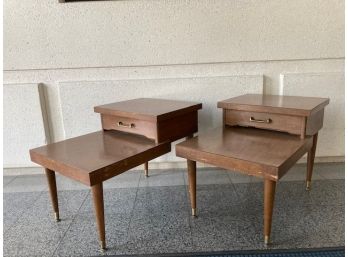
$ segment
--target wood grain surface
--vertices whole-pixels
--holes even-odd
[[[58,172],[66,176],[79,181],[87,185],[92,185],[106,180],[112,177],[164,154],[170,152],[171,147],[169,142],[158,144],[151,140],[144,137],[117,131],[99,131],[51,144],[30,150],[31,161]]]
[[[273,95],[253,94],[248,94],[240,96],[217,102],[219,108],[258,112],[265,112],[283,114],[301,116],[308,116],[312,113],[314,113],[322,109],[329,104],[329,99],[327,98],[308,97],[288,96]]]
[[[249,174],[274,180],[280,179],[293,164],[307,152],[308,152],[312,145],[312,137],[306,137],[302,139],[298,136],[288,134],[280,132],[263,130],[254,128],[232,127],[217,128],[176,145],[176,155],[191,160],[205,163],[231,170],[235,170]]]

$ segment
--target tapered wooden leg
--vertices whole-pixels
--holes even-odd
[[[273,209],[275,192],[276,186],[276,182],[265,178],[264,183],[264,241],[266,245],[270,242],[270,238],[272,221]]]
[[[99,235],[100,242],[100,246],[101,250],[106,250],[105,231],[104,211],[103,188],[103,187],[102,183],[101,183],[93,186],[92,185],[92,190],[94,203],[96,218]]]
[[[190,197],[192,212],[192,216],[196,216],[196,163],[195,161],[187,160],[188,171],[189,189]]]
[[[48,183],[49,190],[52,204],[54,212],[55,218],[55,219],[58,223],[59,220],[60,222],[59,215],[58,199],[57,192],[56,181],[55,172],[49,169],[45,168],[45,171]]]
[[[311,182],[313,170],[315,156],[317,143],[318,135],[318,133],[313,136],[313,143],[312,147],[308,153],[307,156],[307,168],[306,185],[306,190],[309,191],[311,187]]]
[[[148,162],[145,162],[144,165],[144,173],[147,178],[148,176]]]

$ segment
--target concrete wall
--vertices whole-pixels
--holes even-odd
[[[201,100],[205,108],[200,115],[200,131],[219,125],[221,114],[214,106],[216,101],[248,92],[329,97],[332,99],[326,114],[324,129],[319,137],[318,156],[326,160],[336,160],[344,155],[344,101],[342,97],[344,93],[344,0],[296,0],[292,1],[274,0],[162,0],[102,1],[58,4],[58,0],[41,1],[37,0],[4,0],[4,65],[5,101],[12,102],[13,96],[23,104],[11,104],[11,111],[5,111],[4,138],[5,146],[4,167],[33,167],[24,152],[31,147],[47,142],[52,142],[98,129],[98,118],[93,112],[94,105],[143,96],[179,99]],[[173,154],[156,160],[163,166],[174,167],[173,161],[180,162]],[[28,119],[33,122],[25,122],[25,128],[13,130],[14,125]],[[23,112],[26,106],[36,106],[33,111]],[[31,140],[23,141],[27,133],[34,135]],[[6,94],[17,91],[20,97],[15,93],[11,96]],[[23,91],[23,86],[34,90]],[[334,136],[329,132],[335,130]]]

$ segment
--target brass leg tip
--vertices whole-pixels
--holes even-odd
[[[306,191],[310,191],[311,189],[311,181],[307,181],[306,184]]]
[[[58,212],[53,213],[55,214],[55,218],[56,222],[59,222],[60,221],[59,214]]]
[[[106,242],[104,241],[100,241],[100,251],[104,252],[106,249]]]
[[[192,208],[192,216],[197,217],[196,212],[196,208]]]
[[[270,243],[269,236],[265,236],[264,239],[264,243],[266,246]]]

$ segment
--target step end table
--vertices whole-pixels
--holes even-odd
[[[198,130],[198,110],[202,108],[202,104],[192,102],[145,98],[141,98],[100,106],[96,106],[95,111],[101,113],[102,126],[103,130],[51,144],[30,150],[30,156],[32,161],[44,167],[48,183],[55,219],[59,222],[59,211],[55,172],[80,182],[91,188],[101,249],[106,249],[103,190],[103,182],[141,164],[145,163],[145,175],[148,175],[148,161],[170,152],[171,148],[171,142],[181,138],[191,138]]]
[[[264,178],[264,240],[266,245],[270,242],[271,226],[276,183],[304,154],[308,153],[307,164],[306,189],[309,190],[311,181],[318,134],[323,125],[324,115],[324,108],[330,101],[326,98],[320,98],[289,96],[257,95],[248,94],[218,102],[218,107],[223,109],[223,127],[208,132],[176,145],[176,155],[187,159],[189,188],[192,211],[192,215],[196,215],[196,161],[202,162],[229,170],[237,171],[251,175]]]

